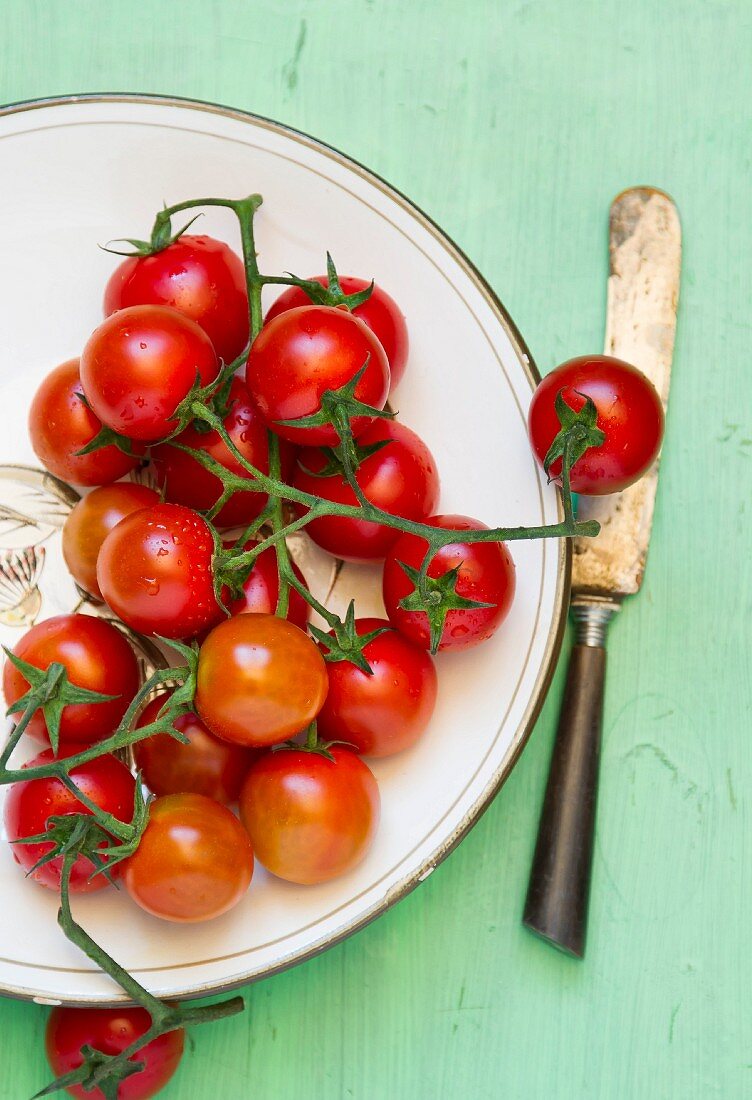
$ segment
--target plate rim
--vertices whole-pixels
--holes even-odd
[[[390,891],[380,904],[317,944],[288,956],[256,973],[226,981],[206,982],[178,994],[181,1000],[222,995],[283,972],[320,954],[360,931],[406,897],[448,857],[485,813],[510,775],[529,740],[551,686],[566,628],[571,579],[572,547],[570,539],[558,539],[555,615],[548,633],[541,667],[507,761],[492,774],[490,781],[454,831],[415,870]],[[397,202],[443,244],[465,270],[505,330],[533,391],[541,377],[529,348],[503,302],[467,254],[440,225],[417,204],[378,173],[331,144],[293,126],[247,110],[205,100],[159,93],[87,92],[28,99],[0,105],[0,118],[46,108],[91,103],[119,103],[194,110],[256,125],[260,124],[282,136],[298,139],[361,176]],[[7,985],[0,980],[0,994],[18,1000],[78,1006],[112,1007],[130,1003],[125,995],[110,999],[79,997],[52,999],[48,992]],[[561,496],[557,490],[557,511],[563,519]]]

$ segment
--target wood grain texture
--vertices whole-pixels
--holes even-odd
[[[749,977],[751,714],[750,471],[752,467],[750,173],[752,8],[747,0],[467,0],[325,0],[161,0],[5,0],[0,41],[0,101],[80,91],[152,91],[200,97],[251,109],[309,131],[360,158],[416,200],[467,250],[507,304],[544,372],[562,359],[602,347],[608,203],[625,186],[647,182],[672,193],[681,211],[686,249],[669,419],[648,569],[641,595],[627,605],[610,630],[600,805],[587,959],[582,964],[563,957],[522,929],[520,918],[562,683],[558,676],[533,738],[503,792],[470,836],[427,883],[376,924],[317,960],[248,990],[248,1016],[200,1032],[165,1100],[253,1097],[257,1100],[500,1098],[507,1100],[735,1100],[752,1094],[752,984]],[[40,1049],[44,1010],[0,1003],[3,1100],[27,1097],[47,1080]]]

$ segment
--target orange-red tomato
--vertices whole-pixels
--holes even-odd
[[[176,794],[158,798],[150,805],[148,823],[137,850],[123,865],[122,879],[131,897],[144,909],[153,915],[175,922],[196,922],[211,919],[226,912],[239,902],[249,886],[253,870],[253,851],[247,834],[236,817],[223,805],[201,794]]]
[[[79,373],[79,359],[72,359],[60,365],[50,372],[40,385],[31,403],[28,420],[29,434],[34,452],[45,467],[53,474],[64,481],[85,486],[100,485],[115,481],[136,467],[140,461],[139,457],[129,456],[112,444],[85,455],[76,454],[93,440],[101,429],[102,424],[98,417],[84,405],[79,395],[84,392]],[[134,443],[132,449],[136,456],[143,452],[143,446]]]
[[[169,245],[151,256],[128,256],[115,270],[107,283],[104,299],[105,316],[124,308],[141,304],[165,305],[174,308],[200,325],[210,338],[218,355],[227,363],[232,362],[243,350],[248,339],[249,321],[244,267],[241,258],[223,242],[204,235],[198,236],[185,234]]]
[[[380,628],[390,628],[364,646],[363,653],[372,670],[370,676],[348,661],[327,662],[329,689],[326,700],[317,720],[319,735],[328,740],[345,741],[361,753],[379,757],[392,755],[414,744],[426,730],[434,709],[437,691],[437,675],[430,655],[410,641],[383,619],[365,618],[356,621],[357,634],[362,636]]]
[[[142,1007],[94,1008],[77,1008],[57,1005],[49,1015],[46,1031],[46,1050],[48,1061],[56,1077],[65,1075],[83,1064],[82,1047],[86,1045],[109,1056],[118,1055],[149,1030],[152,1022],[148,1013]],[[131,1074],[118,1085],[117,1100],[147,1100],[160,1092],[176,1071],[183,1053],[185,1033],[181,1027],[149,1041],[132,1055],[129,1060],[144,1067]],[[78,1100],[106,1100],[100,1088],[85,1089],[80,1085],[68,1086],[67,1092]]]
[[[13,783],[5,800],[4,813],[5,832],[16,862],[33,880],[49,889],[60,891],[64,857],[58,856],[34,869],[39,860],[51,851],[52,843],[45,841],[27,844],[14,842],[44,834],[50,817],[74,814],[90,815],[91,811],[58,777],[39,777]],[[110,753],[71,769],[71,777],[82,794],[106,812],[124,822],[132,820],[136,782],[127,767]],[[79,853],[71,869],[70,890],[74,893],[87,893],[100,890],[109,883],[105,874],[94,875],[95,867],[87,857]],[[50,748],[28,761],[25,768],[50,764],[55,758]],[[58,755],[63,758],[77,753],[82,746],[75,746],[64,750]],[[104,838],[99,847],[107,846]]]
[[[64,524],[62,534],[62,551],[68,570],[83,589],[98,599],[102,598],[96,574],[99,551],[106,535],[121,519],[133,512],[159,502],[159,496],[154,490],[142,485],[128,482],[122,482],[93,489],[75,505]]]
[[[16,656],[44,671],[55,661],[65,667],[70,682],[79,687],[116,697],[109,702],[69,704],[62,711],[59,733],[60,745],[90,743],[109,737],[120,721],[139,688],[140,676],[135,654],[121,632],[107,621],[88,615],[71,614],[57,616],[37,623],[20,640],[13,651]],[[7,660],[3,670],[3,691],[6,703],[9,707],[29,690],[28,680]],[[44,744],[49,744],[47,725],[42,713],[40,709],[32,716],[25,733]]]
[[[206,637],[199,654],[195,703],[197,711],[210,730],[218,737],[250,747],[264,747],[284,740],[305,729],[318,714],[327,693],[327,674],[324,660],[315,643],[299,628],[286,620],[263,614],[240,614],[219,624]]]
[[[193,637],[221,618],[223,613],[215,598],[212,571],[214,540],[211,530],[204,518],[192,510],[176,504],[158,504],[129,514],[104,539],[98,558],[97,578],[104,599],[121,620],[138,632],[176,639]]]
[[[134,748],[135,762],[148,788],[156,795],[187,793],[201,794],[223,803],[236,802],[246,773],[257,755],[252,751],[219,739],[211,734],[195,713],[178,716],[173,727],[189,739],[189,744],[183,744],[168,734],[157,734],[136,744]],[[168,696],[163,694],[152,700],[143,711],[137,722],[139,728],[155,721]]]
[[[331,746],[331,760],[316,752],[288,749],[265,753],[251,768],[240,795],[240,813],[259,861],[277,877],[301,884],[313,884],[327,881],[347,872],[363,859],[374,837],[380,814],[379,790],[373,773],[356,754],[340,746]]]
[[[156,305],[134,305],[112,314],[91,335],[81,355],[80,372],[85,394],[97,416],[112,429],[130,438],[151,442],[162,439],[178,426],[174,416],[177,407],[199,379],[203,386],[214,380],[219,370],[219,364],[211,340],[198,324],[174,309]]]

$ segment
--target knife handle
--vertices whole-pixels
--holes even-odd
[[[572,603],[572,616],[576,624],[576,641],[571,653],[558,728],[553,751],[524,912],[523,921],[528,928],[565,952],[580,958],[584,956],[595,826],[606,658],[605,637],[608,624],[618,605],[610,602],[592,600]]]

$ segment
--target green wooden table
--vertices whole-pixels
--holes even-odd
[[[626,608],[611,629],[602,788],[588,956],[582,964],[559,955],[522,929],[520,915],[562,683],[560,671],[534,735],[506,787],[469,837],[428,882],[375,924],[311,963],[247,989],[248,1015],[199,1032],[165,1099],[246,1098],[265,1100],[492,1098],[515,1100],[666,1100],[752,1096],[752,1000],[748,940],[752,887],[749,865],[752,691],[750,683],[752,419],[750,162],[752,10],[749,0],[332,0],[160,0],[4,0],[0,38],[0,102],[79,91],[152,91],[209,99],[271,116],[322,138],[374,168],[428,211],[472,257],[509,307],[543,371],[571,355],[601,348],[605,298],[607,209],[611,198],[626,185],[646,182],[670,191],[683,214],[685,261],[672,395],[653,542],[643,594]],[[0,1002],[1,1097],[28,1097],[48,1079],[41,1051],[44,1009]]]

